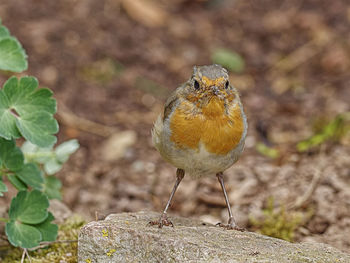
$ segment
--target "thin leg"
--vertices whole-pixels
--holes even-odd
[[[226,225],[219,223],[218,225],[227,229],[232,229],[240,231],[244,231],[245,229],[238,226],[235,221],[231,210],[231,205],[230,207],[229,201],[226,190],[225,189],[223,177],[223,173],[221,172],[219,173],[216,174],[216,175],[221,186],[225,199],[226,204],[228,209],[229,217],[228,224]]]
[[[157,221],[151,221],[150,224],[153,225],[158,225],[160,229],[161,228],[164,226],[162,225],[171,226],[173,227],[173,223],[167,218],[167,211],[170,205],[174,195],[180,183],[184,177],[185,173],[185,171],[181,169],[177,169],[176,174],[176,181],[174,185],[173,189],[170,196],[165,208],[159,220]]]

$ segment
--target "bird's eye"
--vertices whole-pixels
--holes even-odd
[[[228,80],[225,84],[225,89],[228,89],[229,87],[229,82]]]
[[[200,86],[198,82],[199,81],[194,80],[194,87],[197,91],[200,87]]]

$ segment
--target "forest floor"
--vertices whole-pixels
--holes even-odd
[[[60,124],[59,143],[75,137],[79,140],[81,147],[58,174],[63,183],[63,201],[74,211],[92,220],[97,212],[101,217],[115,212],[149,210],[162,211],[175,180],[175,168],[165,162],[154,148],[151,141],[151,128],[168,95],[191,76],[193,65],[212,64],[214,53],[223,47],[244,57],[245,68],[231,73],[231,81],[239,90],[248,117],[249,127],[245,152],[237,163],[225,172],[229,195],[237,222],[251,230],[262,229],[269,231],[267,219],[296,223],[294,240],[323,242],[350,253],[350,139],[349,135],[350,87],[350,8],[347,0],[326,1],[306,0],[283,1],[277,0],[239,0],[235,1],[215,0],[138,1],[118,0],[61,1],[7,0],[0,2],[0,16],[2,21],[21,42],[29,55],[29,70],[24,73],[36,76],[41,84],[52,89],[58,102],[57,118]],[[170,213],[202,219],[214,223],[227,220],[227,212],[219,184],[214,176],[196,181],[186,177],[176,193]],[[298,151],[299,142],[309,138],[326,141],[313,148],[308,141],[304,152]],[[276,211],[267,215],[268,202],[272,197]],[[0,83],[4,82],[7,75],[0,75]],[[10,200],[11,193],[2,202]],[[265,222],[261,227],[256,221]]]

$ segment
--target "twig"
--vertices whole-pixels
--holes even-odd
[[[291,205],[287,208],[292,209],[298,209],[302,207],[309,202],[309,201],[311,197],[312,196],[321,180],[323,172],[324,166],[325,168],[325,163],[322,159],[324,155],[325,150],[325,146],[321,147],[320,152],[318,158],[320,164],[318,168],[314,168],[314,174],[310,185],[306,192],[300,197],[296,200],[294,204]]]
[[[43,248],[49,245],[57,243],[75,243],[79,241],[77,240],[58,240],[54,241],[49,241],[41,242],[40,245],[37,246],[29,249],[31,250],[29,251],[33,251],[37,249]]]
[[[100,211],[95,211],[95,218],[96,220],[94,221],[99,221],[99,219],[100,221],[99,216],[102,215],[104,219],[106,216],[106,215],[99,212]]]
[[[79,241],[77,240],[58,240],[54,241],[48,241],[42,242],[39,244],[45,245],[43,244],[48,245],[56,243],[75,243]]]
[[[300,47],[294,50],[286,56],[274,64],[269,70],[272,74],[276,72],[276,70],[281,70],[287,73],[292,71],[302,64],[306,62],[310,59],[315,56],[322,51],[324,47],[325,47],[335,39],[332,35],[327,36],[329,37],[317,38],[315,37]]]
[[[274,64],[273,69],[281,69],[284,71],[289,72],[293,70],[310,59],[322,50],[318,48],[315,44],[313,39],[305,44],[301,47],[295,50],[282,59],[276,63]]]
[[[24,248],[21,259],[21,263],[24,263],[25,255],[26,255],[25,250]]]
[[[32,262],[27,249],[24,249],[25,253],[26,254],[28,258],[30,263]]]
[[[116,128],[108,126],[91,121],[90,120],[79,117],[72,112],[65,106],[61,104],[58,106],[60,106],[59,110],[57,114],[59,120],[64,124],[70,127],[73,127],[79,130],[80,130],[101,136],[106,137],[107,137],[116,132],[117,130]]]
[[[9,219],[0,217],[0,222],[5,222],[5,223],[9,221]]]
[[[0,233],[0,239],[7,241],[8,241],[7,236],[5,235],[1,235]]]
[[[298,198],[297,198],[296,202],[289,207],[291,209],[298,209],[302,207],[307,203],[308,203],[311,197],[315,191],[321,179],[321,172],[319,169],[315,169],[315,172],[311,182],[311,184],[310,186],[304,194]]]

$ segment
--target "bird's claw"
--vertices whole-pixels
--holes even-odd
[[[147,224],[154,226],[152,225],[158,225],[159,228],[162,228],[164,226],[169,226],[174,227],[173,223],[168,219],[166,214],[162,214],[162,215],[159,220],[155,221],[151,221]]]
[[[242,232],[246,231],[246,229],[238,226],[239,225],[233,224],[228,224],[218,223],[215,225],[223,228],[227,230],[234,230]]]

